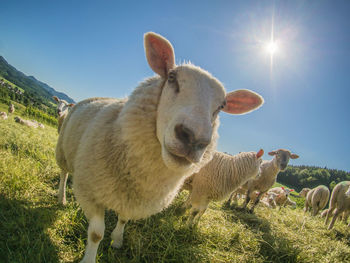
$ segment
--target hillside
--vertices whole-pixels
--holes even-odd
[[[289,165],[287,169],[279,173],[277,180],[280,182],[296,189],[299,191],[305,187],[313,188],[319,185],[325,185],[332,190],[336,184],[342,181],[350,181],[350,173],[340,170],[324,168],[312,166],[307,166],[303,165],[301,166],[297,166]]]
[[[106,214],[106,226],[105,237],[101,243],[98,253],[99,262],[272,262],[350,262],[350,231],[342,222],[337,222],[333,230],[327,231],[321,218],[305,215],[300,208],[294,209],[271,210],[263,207],[257,207],[255,214],[248,214],[237,209],[224,208],[220,202],[211,203],[196,229],[188,229],[185,224],[188,215],[178,216],[175,209],[185,200],[187,194],[184,190],[167,210],[148,219],[128,223],[125,230],[125,242],[122,249],[112,249],[110,235],[117,221],[115,214],[109,211]],[[57,133],[56,128],[34,129],[18,125],[11,116],[8,120],[0,121],[0,262],[78,262],[82,258],[86,242],[87,222],[80,208],[74,200],[70,176],[68,187],[68,204],[65,208],[56,203],[59,178],[59,169],[56,164],[54,156]],[[0,109],[7,106],[0,104]]]
[[[19,71],[14,67],[9,64],[1,55],[0,58],[0,77],[4,78],[35,97],[39,97],[45,105],[49,106],[48,101],[51,101],[52,96],[56,96],[69,102],[74,104],[74,100],[67,95],[61,92],[56,91],[55,89],[31,76],[27,76],[23,73]]]

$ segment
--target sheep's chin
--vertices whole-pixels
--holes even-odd
[[[166,147],[162,146],[162,158],[164,162],[164,163],[169,169],[174,170],[181,172],[184,172],[192,168],[193,166],[193,164],[186,159],[187,158],[177,156],[173,154],[166,149]]]

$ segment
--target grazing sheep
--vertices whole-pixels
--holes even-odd
[[[53,99],[57,102],[58,106],[57,105],[58,123],[58,133],[59,133],[62,126],[63,122],[67,115],[69,111],[75,104],[73,103],[69,103],[66,101],[62,99],[60,99],[56,96],[53,96]]]
[[[44,129],[45,127],[43,124],[35,120],[32,120],[32,122],[35,122],[38,126],[40,128]]]
[[[254,179],[249,180],[247,183],[242,186],[242,189],[246,190],[246,198],[242,208],[246,208],[249,203],[251,199],[251,193],[255,191],[259,191],[259,194],[255,200],[253,205],[250,210],[251,213],[260,200],[261,196],[265,194],[273,185],[276,181],[277,176],[280,170],[284,170],[287,166],[290,159],[294,159],[299,158],[299,156],[290,152],[289,150],[281,149],[267,153],[275,158],[269,161],[263,161],[260,168],[260,175]]]
[[[67,116],[61,128],[56,149],[56,160],[62,170],[59,195],[60,201],[65,202],[65,185],[68,172],[73,173],[73,187],[75,196],[89,221],[87,244],[83,262],[95,262],[98,246],[104,235],[104,209],[114,210],[118,215],[118,223],[111,235],[114,247],[122,247],[124,227],[128,220],[136,220],[148,217],[163,210],[171,203],[186,178],[196,172],[211,160],[216,146],[218,122],[217,114],[221,111],[233,114],[241,114],[252,111],[262,105],[263,99],[257,94],[247,90],[236,91],[225,95],[225,91],[221,83],[204,70],[190,64],[176,66],[173,48],[168,40],[154,33],[147,33],[144,40],[146,57],[151,68],[159,75],[145,80],[136,88],[128,99],[93,98],[85,100],[74,106]]]
[[[294,189],[289,189],[282,187],[276,187],[269,189],[268,192],[272,192],[277,194],[276,200],[275,201],[277,206],[281,207],[286,205],[286,203],[290,193],[294,191]]]
[[[9,106],[8,110],[9,114],[11,114],[15,112],[15,108],[13,104],[11,103]]]
[[[324,185],[320,185],[315,188],[312,189],[308,188],[304,188],[300,191],[299,195],[305,198],[305,204],[304,211],[306,212],[310,209],[312,209],[312,216],[316,216],[318,212],[324,208],[327,204],[329,197],[330,193],[328,188]]]
[[[261,157],[264,153],[262,149],[257,153],[255,152],[241,153],[233,156],[219,152],[215,152],[211,161],[202,168],[199,172],[194,174],[186,180],[185,184],[190,193],[184,205],[186,209],[191,208],[188,224],[192,224],[195,220],[197,223],[207,208],[210,201],[219,201],[224,199],[228,196],[241,185],[251,178],[257,176],[261,162]]]
[[[0,119],[6,120],[8,117],[6,113],[7,112],[0,112]]]
[[[344,213],[345,213],[345,217],[348,217],[346,216],[350,210],[350,193],[349,191],[350,181],[342,181],[335,186],[332,192],[329,204],[329,208],[326,215],[325,224],[326,225],[328,224],[329,218],[332,214],[333,211],[333,217],[331,222],[328,227],[328,230],[332,229],[336,220],[338,216]]]
[[[23,125],[34,128],[38,128],[39,126],[37,122],[32,121],[23,119],[17,116],[14,118],[15,122],[17,122]]]

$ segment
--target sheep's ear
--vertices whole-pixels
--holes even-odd
[[[282,190],[283,190],[286,188],[282,187],[281,186]]]
[[[76,104],[72,103],[67,106],[72,107]]]
[[[262,150],[261,148],[256,155],[257,159],[261,158],[263,156],[264,152],[263,148]]]
[[[171,44],[168,40],[161,36],[153,32],[149,32],[144,35],[144,44],[146,56],[148,62],[153,71],[165,78],[167,77],[169,71],[175,67],[175,57],[173,48]]]
[[[292,154],[294,153],[290,154],[290,158],[292,159],[296,159],[300,157],[296,154]]]
[[[294,189],[290,189],[290,192],[296,191]]]
[[[59,102],[59,98],[57,96],[53,96],[53,99],[58,102]]]
[[[264,102],[264,99],[258,94],[252,91],[248,90],[237,90],[227,94],[225,98],[226,102],[226,103],[222,111],[232,114],[243,114],[248,113],[255,110],[261,106]]]
[[[270,156],[273,156],[277,154],[277,151],[272,151],[268,153]]]

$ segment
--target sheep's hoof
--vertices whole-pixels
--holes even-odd
[[[112,244],[112,248],[113,247],[118,249],[121,248],[123,244],[123,240],[113,240]]]
[[[253,214],[254,213],[254,209],[249,209],[246,211],[250,214]]]

